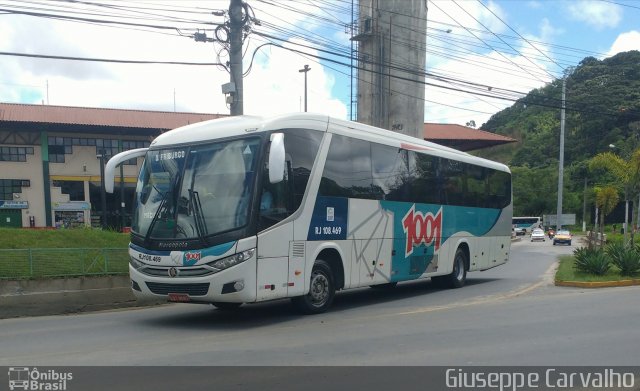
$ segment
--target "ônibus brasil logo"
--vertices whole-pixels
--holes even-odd
[[[442,208],[440,208],[436,214],[428,213],[424,214],[415,210],[415,203],[402,219],[403,230],[406,236],[405,258],[409,256],[413,253],[413,248],[422,244],[428,246],[434,243],[436,252],[440,246],[442,223]]]
[[[9,389],[13,391],[17,389],[28,390],[38,390],[61,391],[67,390],[68,382],[73,381],[73,374],[70,372],[60,372],[54,369],[40,370],[37,368],[30,369],[29,367],[10,367],[8,372],[9,382]]]

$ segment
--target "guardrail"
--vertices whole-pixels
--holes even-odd
[[[40,249],[8,249],[0,250],[0,279],[22,279],[52,277],[71,277],[95,275],[128,274],[129,251],[125,248],[42,248]]]

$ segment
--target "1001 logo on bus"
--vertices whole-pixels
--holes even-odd
[[[429,212],[425,214],[415,210],[415,203],[402,219],[402,224],[406,239],[405,257],[410,256],[413,252],[413,248],[422,244],[429,246],[435,243],[436,252],[440,246],[442,226],[442,209],[441,207],[435,215]]]

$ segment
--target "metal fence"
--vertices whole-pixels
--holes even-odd
[[[17,279],[51,277],[64,277],[115,274],[127,274],[129,257],[127,248],[45,248],[43,249],[12,249],[0,250],[0,279]]]

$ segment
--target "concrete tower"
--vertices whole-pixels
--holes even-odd
[[[357,121],[392,130],[423,139],[424,115],[424,74],[425,68],[427,11],[426,0],[360,0],[357,35],[351,39],[358,42],[358,88]]]

